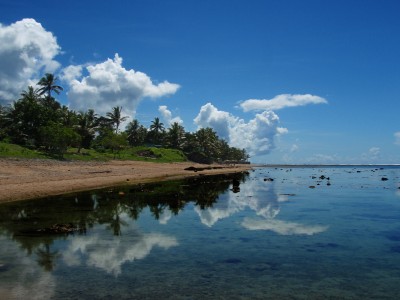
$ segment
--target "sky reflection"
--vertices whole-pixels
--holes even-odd
[[[18,247],[18,244],[11,240],[0,235],[0,266],[0,299],[42,299],[44,300],[53,298],[56,285],[56,278],[49,272],[45,272],[37,262],[32,255],[28,255]]]
[[[137,228],[131,228],[125,231],[123,236],[111,236],[103,229],[96,229],[96,232],[88,237],[83,236],[79,236],[72,239],[63,253],[63,260],[69,266],[84,265],[97,268],[117,276],[121,273],[121,267],[124,263],[142,259],[148,255],[154,247],[159,247],[165,250],[180,245],[175,237],[159,233],[143,233]],[[120,217],[128,222],[130,220],[126,215]],[[110,237],[106,238],[107,234]]]
[[[329,226],[313,225],[307,225],[275,219],[281,211],[280,203],[289,201],[289,195],[278,194],[275,190],[275,183],[272,181],[264,181],[262,177],[257,177],[240,185],[240,193],[235,193],[229,192],[225,197],[221,199],[212,207],[201,209],[197,207],[194,208],[200,218],[201,224],[211,227],[221,220],[230,217],[235,214],[244,210],[249,209],[255,213],[256,218],[245,217],[240,224],[246,229],[251,230],[269,230],[282,235],[311,235],[323,232],[327,230]]]

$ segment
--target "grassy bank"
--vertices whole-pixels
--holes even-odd
[[[128,147],[116,153],[113,153],[109,150],[98,151],[91,149],[81,149],[79,154],[77,148],[69,148],[64,155],[65,160],[96,161],[107,161],[113,159],[158,162],[182,162],[187,160],[183,152],[178,150],[161,148],[140,146],[141,147]],[[43,151],[29,149],[18,145],[0,142],[0,158],[20,158],[33,159],[37,158],[44,159],[54,159],[52,156]]]

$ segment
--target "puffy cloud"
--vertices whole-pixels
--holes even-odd
[[[245,148],[248,153],[252,156],[262,155],[267,154],[275,147],[274,142],[274,137],[287,132],[286,128],[278,127],[279,122],[279,118],[273,111],[265,111],[256,115],[253,119],[246,123],[243,119],[238,118],[227,112],[218,110],[215,106],[208,102],[206,105],[202,106],[199,113],[193,121],[200,127],[211,127],[216,131],[219,137],[225,139],[232,146],[240,148]]]
[[[117,53],[113,58],[97,64],[92,64],[85,66],[70,66],[63,70],[63,77],[71,87],[67,94],[72,108],[83,110],[90,108],[96,109],[99,114],[104,114],[109,111],[115,106],[122,106],[125,112],[131,115],[135,113],[137,106],[144,97],[157,98],[163,96],[174,94],[180,86],[166,81],[158,84],[154,84],[149,76],[144,73],[132,70],[125,69],[122,65],[122,59]],[[82,75],[83,68],[87,71],[87,75]]]
[[[230,139],[230,128],[235,127],[239,120],[238,118],[234,116],[227,112],[218,110],[215,106],[210,103],[206,103],[208,104],[202,106],[199,113],[194,120],[195,124],[199,126],[204,128],[209,127],[213,128],[221,138],[228,140]]]
[[[395,144],[398,145],[400,145],[400,131],[395,133],[394,134],[395,140]]]
[[[172,117],[172,112],[169,110],[168,110],[167,106],[163,105],[164,106],[159,106],[159,108],[158,110],[162,116],[163,120],[169,125],[170,125],[176,122],[180,124],[184,123],[183,122],[183,121],[179,116],[175,117]]]
[[[361,159],[369,163],[372,161],[375,161],[381,158],[380,154],[381,150],[379,147],[372,147],[367,151],[369,152],[363,153],[361,155]]]
[[[380,155],[380,148],[378,147],[373,147],[369,149],[369,154],[375,157]]]
[[[308,163],[315,164],[331,164],[336,163],[341,160],[340,157],[339,157],[335,155],[319,154],[315,154],[311,157],[306,159],[307,164]]]
[[[245,112],[255,110],[276,110],[284,108],[289,107],[303,106],[309,104],[322,104],[327,103],[327,100],[321,97],[313,95],[307,94],[302,95],[298,94],[293,95],[289,94],[282,94],[268,100],[266,99],[261,100],[257,99],[251,99],[243,101],[240,106]]]
[[[17,99],[22,90],[26,89],[28,85],[35,85],[39,78],[41,72],[53,72],[61,65],[53,58],[60,53],[61,49],[57,42],[56,37],[50,32],[45,30],[41,24],[32,19],[23,19],[7,26],[0,23],[0,102],[6,103]]]
[[[82,75],[83,66],[79,65],[70,65],[62,70],[60,78],[65,81],[70,82],[71,82],[77,78],[81,77]]]
[[[299,146],[297,144],[293,144],[291,147],[290,152],[293,152],[291,153],[296,152],[299,150]]]

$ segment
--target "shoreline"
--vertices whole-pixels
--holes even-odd
[[[14,159],[2,158],[0,162],[0,203],[25,200],[66,194],[123,185],[132,185],[136,184],[171,180],[202,175],[212,175],[234,173],[251,170],[255,165],[244,164],[230,165],[222,165],[218,164],[206,165],[191,162],[161,163],[137,161],[125,161],[115,160],[104,162],[63,161],[39,159]]]

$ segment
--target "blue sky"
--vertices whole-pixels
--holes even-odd
[[[398,118],[400,97],[400,1],[277,1],[235,0],[193,1],[189,0],[151,1],[8,1],[0,0],[0,101],[7,103],[18,98],[18,91],[39,78],[47,71],[53,71],[60,79],[65,91],[58,99],[72,109],[83,110],[92,108],[102,114],[117,105],[123,106],[125,113],[147,126],[158,115],[166,125],[172,121],[179,121],[190,132],[201,126],[211,126],[234,146],[246,148],[252,155],[252,162],[271,163],[400,163],[400,123]],[[124,85],[119,86],[112,82],[116,78],[123,79]]]

